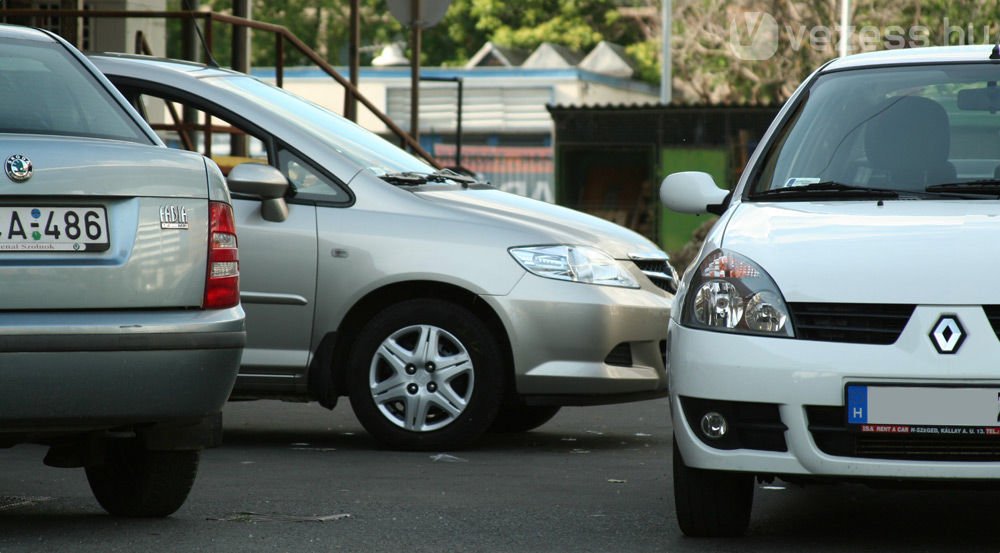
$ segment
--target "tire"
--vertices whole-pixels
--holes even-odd
[[[560,406],[547,406],[503,405],[489,430],[495,433],[517,433],[530,431],[543,425],[553,418],[560,410]]]
[[[689,467],[684,463],[675,439],[673,445],[673,478],[675,510],[680,528],[685,535],[693,537],[736,537],[744,534],[749,526],[754,487],[754,474],[698,469]]]
[[[365,429],[386,447],[404,450],[456,449],[467,446],[487,430],[493,422],[503,397],[502,355],[496,340],[484,322],[466,308],[443,300],[415,299],[390,306],[378,314],[360,331],[349,357],[348,388],[353,411]]]
[[[101,506],[112,515],[126,517],[165,517],[177,511],[184,503],[192,487],[196,476],[200,455],[200,451],[153,451],[145,449],[137,439],[108,441],[104,465],[86,467],[86,473],[92,492]]]

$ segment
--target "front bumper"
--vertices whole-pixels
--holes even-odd
[[[520,281],[510,294],[503,296],[484,296],[501,319],[508,333],[512,348],[517,391],[529,404],[580,405],[623,402],[666,395],[666,379],[663,357],[672,296],[647,283],[640,289],[628,289],[552,280],[528,274]]]
[[[0,313],[0,319],[0,399],[0,423],[4,434],[34,435],[85,431],[146,424],[197,421],[219,413],[233,386],[245,341],[244,314],[240,307],[216,310]]]
[[[760,474],[826,476],[844,479],[861,478],[920,479],[996,479],[1000,473],[1000,462],[959,460],[953,461],[861,457],[848,453],[830,454],[830,447],[824,445],[814,417],[817,411],[843,410],[846,383],[868,383],[954,385],[997,385],[1000,381],[996,360],[1000,355],[1000,343],[980,306],[918,306],[894,345],[870,345],[759,337],[695,330],[670,322],[669,370],[672,420],[676,439],[686,464],[695,468],[752,472]],[[688,420],[698,420],[700,413],[684,412],[684,404],[692,405],[692,401],[681,398],[773,405],[784,427],[783,436],[787,451],[773,451],[751,448],[720,449],[699,436]],[[950,356],[937,353],[928,335],[942,313],[956,313],[969,333],[959,352]]]

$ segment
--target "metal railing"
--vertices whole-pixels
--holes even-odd
[[[434,166],[439,169],[443,166],[411,136],[364,96],[356,86],[343,76],[331,65],[284,26],[209,11],[79,10],[8,9],[0,7],[0,18],[37,18],[62,17],[82,19],[95,18],[177,19],[195,22],[202,20],[205,50],[211,54],[213,42],[213,24],[217,23],[246,28],[273,34],[275,39],[275,82],[278,87],[283,87],[285,50],[286,42],[344,88],[344,113],[352,113],[351,101],[357,101],[381,122],[408,148]]]

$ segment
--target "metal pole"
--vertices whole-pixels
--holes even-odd
[[[245,73],[249,71],[250,63],[249,40],[249,31],[247,27],[241,26],[232,26],[232,53],[231,66],[233,70]],[[250,19],[250,0],[233,0],[232,7],[234,16]]]
[[[670,45],[672,34],[672,0],[663,0],[662,11],[661,31],[662,49],[661,72],[660,95],[660,103],[665,105],[670,103],[672,99],[672,66],[671,49]]]
[[[461,159],[462,155],[462,147],[463,137],[462,132],[463,110],[463,79],[460,77],[456,78],[458,87],[457,96],[457,111],[456,134],[456,144],[455,165],[458,167],[462,167]]]
[[[201,46],[195,28],[198,23],[194,18],[186,18],[182,20],[182,58],[191,61],[199,61],[201,58]],[[197,11],[199,4],[199,0],[187,0],[184,4],[184,9],[191,11]]]
[[[419,142],[419,91],[420,69],[421,35],[421,22],[419,21],[420,7],[420,0],[411,0],[410,4],[411,8],[411,53],[412,57],[411,66],[411,87],[410,134],[414,141]]]
[[[349,47],[349,73],[350,82],[357,88],[359,81],[360,51],[360,10],[359,6],[360,0],[350,0]],[[345,115],[349,120],[357,122],[357,101],[353,94],[350,90],[345,90],[347,101],[345,108]]]
[[[839,53],[840,57],[844,57],[848,55],[849,51],[850,29],[849,25],[850,21],[850,0],[841,0],[841,12],[840,16],[841,36],[841,41],[839,47]]]
[[[250,67],[249,29],[245,26],[233,25],[232,30],[232,67],[235,71],[249,73]],[[230,134],[230,154],[236,156],[245,157],[249,156],[249,141],[245,134]],[[249,19],[251,10],[250,0],[233,0],[233,16]]]
[[[284,69],[284,42],[282,34],[275,34],[276,48],[276,86],[283,89]]]

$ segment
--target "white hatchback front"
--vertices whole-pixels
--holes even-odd
[[[670,320],[668,366],[674,433],[674,484],[678,521],[686,535],[741,535],[748,527],[755,479],[779,478],[797,482],[894,480],[918,485],[929,480],[979,480],[1000,478],[1000,290],[995,283],[1000,266],[996,248],[1000,229],[1000,95],[996,82],[998,52],[982,46],[920,49],[859,55],[830,62],[807,79],[782,110],[732,193],[716,188],[710,177],[700,173],[677,173],[666,178],[660,192],[665,205],[679,211],[720,213],[721,217],[683,279]]]

